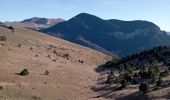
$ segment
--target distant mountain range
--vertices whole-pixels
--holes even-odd
[[[56,36],[75,43],[85,46],[107,53],[113,53],[122,56],[145,49],[160,45],[170,45],[170,36],[167,35],[167,32],[161,30],[158,26],[151,22],[139,20],[133,21],[125,21],[113,19],[109,20],[104,20],[100,18],[90,14],[85,13],[81,13],[67,21],[59,23],[59,24],[53,26],[46,29],[41,30],[41,32],[44,32],[50,35]]]
[[[6,27],[6,25],[4,23],[0,22],[0,26]]]
[[[56,19],[42,18],[37,17],[33,17],[33,18],[28,19],[18,22],[5,22],[6,25],[11,26],[16,26],[29,28],[38,30],[41,29],[47,28],[57,24],[61,22],[66,21],[60,18]]]

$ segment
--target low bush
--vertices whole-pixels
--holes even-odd
[[[163,81],[161,77],[160,77],[158,81],[156,83],[157,88],[158,87],[162,85]]]
[[[0,36],[0,41],[7,41],[7,37],[5,36]]]
[[[49,71],[47,69],[44,74],[45,75],[49,75]]]
[[[3,86],[0,86],[0,90],[3,90],[4,89]]]
[[[140,83],[139,90],[139,91],[145,94],[148,93],[149,89],[149,88],[148,84],[144,83],[142,83],[141,85]]]
[[[122,79],[120,83],[121,84],[121,88],[126,88],[128,85],[128,81],[126,79]]]
[[[79,63],[83,64],[85,62],[82,60],[78,60]]]
[[[27,69],[23,69],[19,74],[20,75],[25,76],[29,74],[29,73]]]

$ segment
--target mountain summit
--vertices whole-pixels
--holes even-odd
[[[6,22],[5,24],[9,26],[15,26],[16,28],[16,26],[29,28],[32,29],[36,29],[37,30],[47,28],[57,24],[64,21],[64,20],[60,18],[56,19],[42,18],[37,17],[33,17],[33,18],[26,19],[22,21],[18,22]]]
[[[63,22],[64,20],[60,18],[56,19],[42,18],[36,17],[35,17],[21,21],[21,23],[30,22],[30,23],[43,24],[52,25],[56,24],[60,22]]]
[[[158,26],[151,22],[139,20],[133,21],[125,21],[113,19],[109,20],[105,20],[90,14],[84,13],[82,13],[66,21],[53,26],[46,29],[41,30],[41,32],[44,32],[51,35],[62,38],[75,43],[95,49],[106,53],[112,53],[116,54],[120,56],[123,56],[140,50],[149,48],[160,45],[169,45],[170,43],[170,36],[168,36],[166,32],[162,31]]]

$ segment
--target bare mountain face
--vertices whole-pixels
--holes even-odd
[[[122,56],[148,48],[149,48],[160,45],[169,45],[170,43],[170,36],[168,36],[166,32],[162,31],[158,26],[151,22],[138,20],[134,21],[123,21],[114,19],[108,20],[104,20],[96,16],[84,13],[82,13],[66,21],[53,26],[46,29],[41,30],[41,32],[44,32],[50,35],[56,36],[75,43],[92,48],[105,53],[113,53]]]
[[[52,19],[44,18],[33,17],[33,18],[28,19],[18,22],[5,22],[5,24],[9,26],[9,25],[12,26],[17,26],[29,28],[38,30],[41,29],[47,28],[57,24],[64,21],[64,20],[60,18],[56,19]]]

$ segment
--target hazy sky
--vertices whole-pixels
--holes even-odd
[[[162,30],[170,31],[170,0],[0,0],[0,13],[1,11],[0,17],[0,21],[17,21],[22,20],[27,18],[36,17],[58,18],[68,19],[82,12],[90,13],[91,14],[95,15],[104,19],[111,19],[132,20],[146,20],[151,21],[155,23],[160,26]]]

